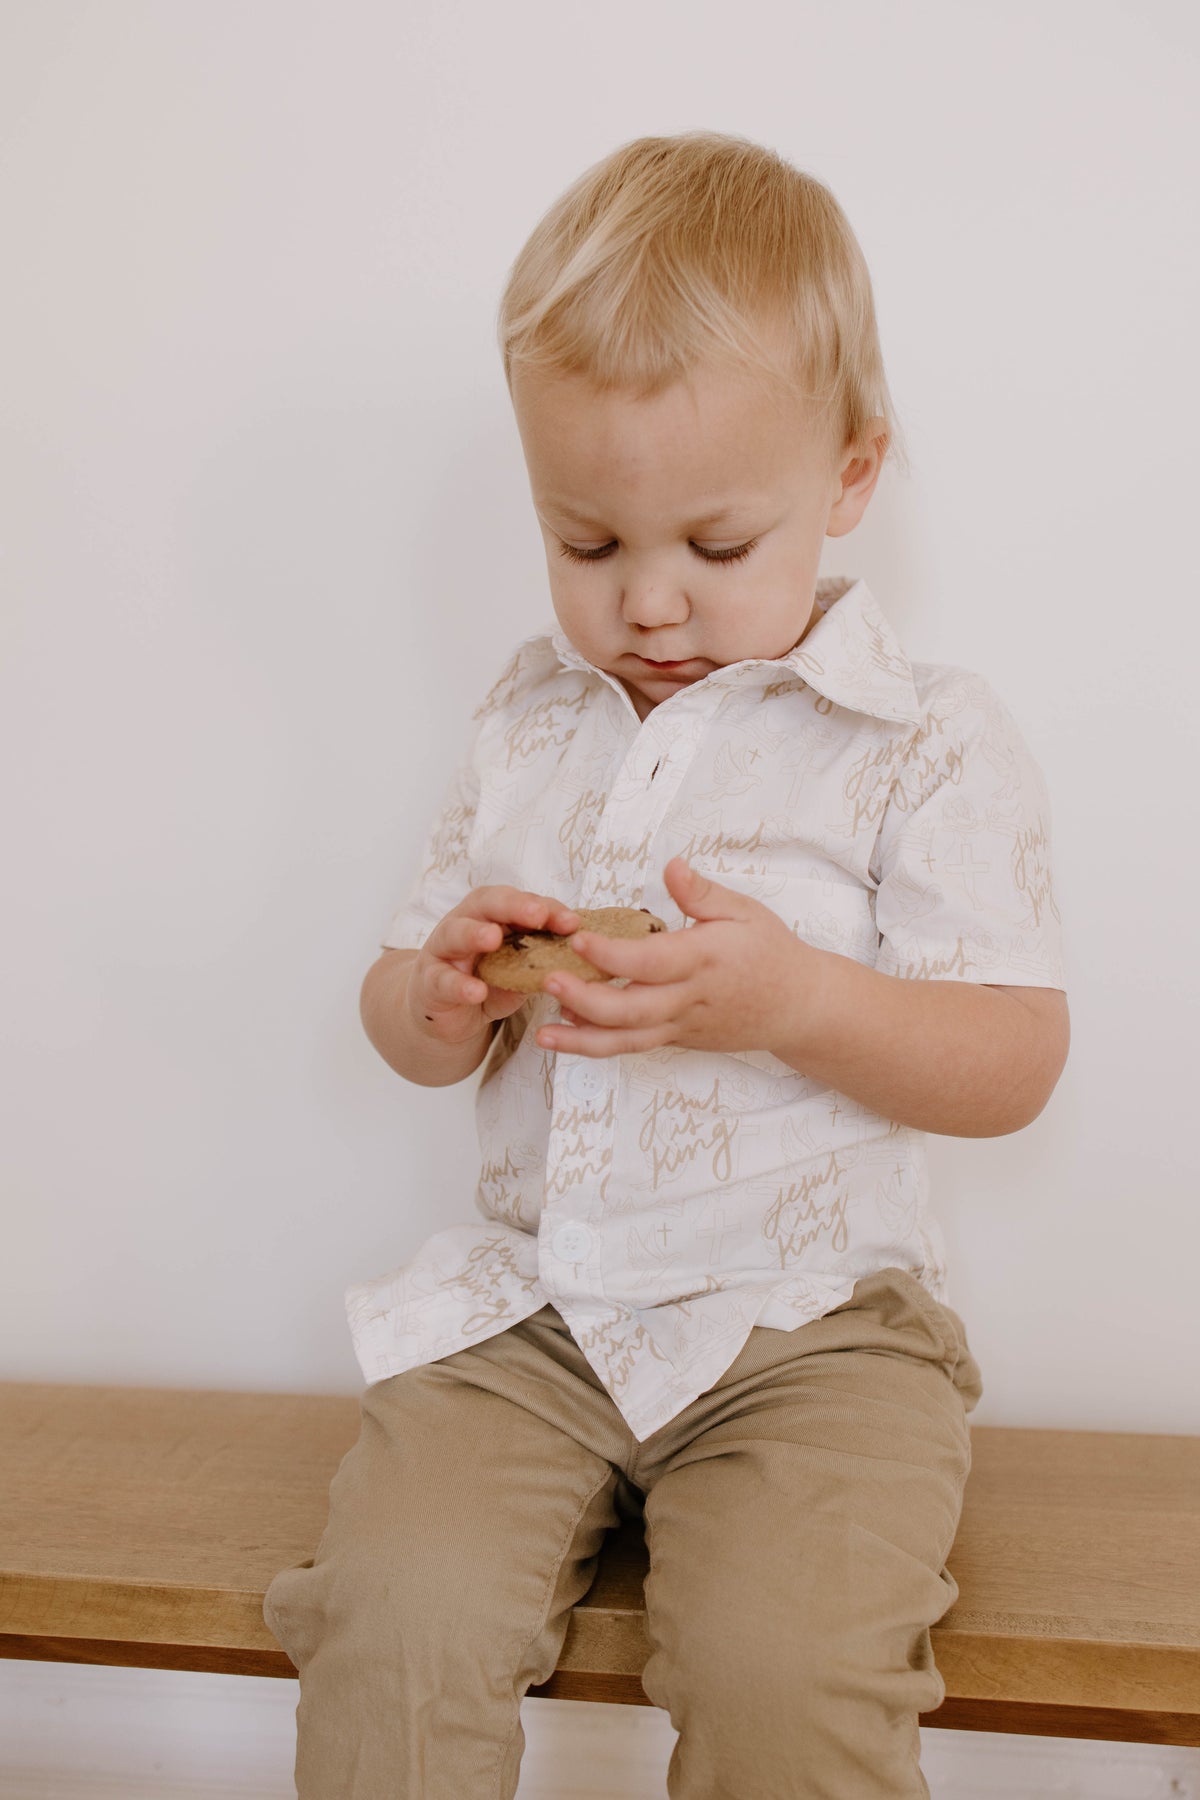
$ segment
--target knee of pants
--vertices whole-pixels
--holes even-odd
[[[498,1559],[488,1556],[484,1545],[458,1545],[435,1534],[415,1538],[394,1532],[369,1533],[359,1518],[355,1526],[327,1535],[313,1560],[279,1572],[266,1590],[263,1618],[300,1671],[320,1646],[336,1646],[341,1654],[354,1654],[355,1645],[373,1662],[409,1661],[416,1654],[437,1658],[442,1652],[470,1656],[473,1643],[482,1646],[503,1632],[512,1607]]]
[[[646,1589],[652,1653],[642,1680],[648,1697],[671,1712],[710,1710],[727,1718],[739,1709],[746,1720],[767,1717],[784,1707],[795,1722],[827,1720],[844,1704],[880,1705],[897,1713],[931,1710],[944,1698],[944,1686],[933,1661],[927,1626],[944,1614],[956,1596],[952,1577],[843,1519],[810,1517],[796,1521],[795,1543],[750,1569],[740,1563],[735,1547],[723,1568],[694,1568],[668,1589],[652,1569]]]

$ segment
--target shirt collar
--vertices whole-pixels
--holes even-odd
[[[774,684],[790,675],[836,704],[871,717],[919,724],[921,710],[909,661],[891,625],[863,579],[845,576],[828,576],[817,580],[815,596],[818,618],[799,645],[780,659],[751,659],[726,666],[705,680],[721,688],[756,680]],[[612,681],[579,654],[561,629],[540,636],[565,665],[595,673]]]

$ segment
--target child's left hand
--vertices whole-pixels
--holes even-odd
[[[671,1046],[718,1051],[753,1050],[793,1054],[819,1013],[829,955],[800,940],[769,907],[701,876],[677,856],[668,863],[663,875],[671,898],[696,925],[631,941],[612,940],[582,930],[568,940],[590,963],[616,977],[630,979],[625,989],[559,972],[546,979],[545,989],[560,1001],[563,1020],[538,1029],[536,1042],[545,1049],[598,1058]]]

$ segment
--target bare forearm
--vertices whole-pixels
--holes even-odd
[[[807,1020],[796,1010],[796,1027],[776,1052],[791,1066],[901,1124],[937,1134],[969,1137],[1002,1135],[1021,1129],[1040,1114],[1061,1072],[1066,1052],[1065,1036],[1005,989],[975,983],[910,979],[886,975],[835,953],[826,953],[821,1005]]]
[[[480,1066],[493,1035],[490,1024],[478,1036],[456,1045],[443,1044],[418,1032],[407,1005],[407,984],[418,952],[387,952],[367,972],[360,996],[360,1013],[367,1036],[386,1063],[400,1075],[417,1084],[429,1086],[449,1085],[462,1080]]]

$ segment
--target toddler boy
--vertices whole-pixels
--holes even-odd
[[[347,1291],[348,1314],[364,1379],[361,1438],[333,1478],[329,1522],[313,1560],[273,1581],[264,1614],[301,1673],[296,1773],[300,1800],[491,1800],[517,1792],[523,1693],[549,1677],[608,1528],[642,1513],[649,1551],[645,1692],[679,1730],[667,1778],[672,1800],[848,1800],[925,1795],[917,1720],[944,1696],[928,1633],[958,1591],[944,1564],[957,1528],[981,1376],[947,1294],[942,1236],[928,1205],[923,1133],[989,1137],[1021,1129],[1041,1112],[1065,1063],[1068,1025],[1044,783],[1012,717],[983,678],[960,668],[911,662],[863,580],[819,575],[821,544],[861,520],[894,434],[866,269],[845,217],[824,187],[747,141],[701,132],[635,141],[583,176],[542,221],[513,268],[500,317],[505,366],[547,558],[557,629],[522,642],[484,702],[416,883],[362,989],[363,1024],[391,1068],[425,1086],[459,1082],[479,1070],[480,1222],[440,1230],[400,1269]],[[557,974],[532,998],[486,985],[475,965],[514,926],[562,932],[614,982]],[[576,934],[579,907],[645,906],[673,929],[631,942]]]

